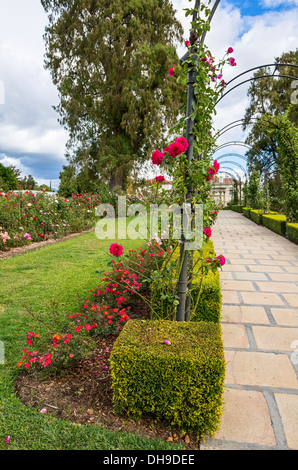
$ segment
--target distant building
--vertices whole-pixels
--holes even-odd
[[[220,176],[219,177],[215,177],[212,181],[212,195],[217,205],[225,206],[231,201],[233,197],[234,187],[234,182],[232,178],[227,178]]]

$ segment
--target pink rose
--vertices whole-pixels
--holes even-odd
[[[237,65],[235,59],[234,58],[230,58],[230,65],[232,66],[236,66]]]
[[[217,174],[218,170],[219,172],[220,166],[220,165],[217,161],[216,159],[213,164],[214,168]]]
[[[117,257],[122,255],[123,251],[123,246],[116,243],[112,243],[109,249],[109,250],[112,255]]]
[[[224,256],[222,255],[220,255],[216,257],[219,261],[221,266],[223,266],[225,264],[225,260],[226,261]]]
[[[152,154],[151,159],[152,163],[159,166],[162,163],[163,157],[164,156],[162,152],[158,150],[155,150]]]
[[[174,67],[169,68],[168,72],[170,76],[174,76],[175,74],[174,69],[175,65],[172,66]]]
[[[234,51],[232,47],[229,47],[227,51],[229,54],[233,52]]]
[[[210,239],[212,232],[210,227],[205,228],[207,227],[204,227],[204,234],[207,235],[208,239],[209,237]]]
[[[188,46],[190,45],[190,41],[188,40],[185,41],[185,46],[189,47]]]

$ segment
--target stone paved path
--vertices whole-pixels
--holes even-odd
[[[220,211],[218,220],[212,231],[212,238],[217,254],[223,254],[227,259],[221,275],[223,301],[222,314],[222,328],[227,366],[226,375],[225,406],[220,430],[213,439],[207,439],[201,450],[216,449],[243,450],[247,449],[298,450],[298,255],[298,246],[264,227],[259,226],[242,215],[231,211]]]

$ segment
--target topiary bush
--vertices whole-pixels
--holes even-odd
[[[280,235],[285,236],[286,230],[286,216],[281,214],[263,214],[262,217],[262,222],[264,226]]]
[[[193,432],[202,437],[207,433],[212,437],[219,428],[222,412],[225,371],[225,364],[221,328],[219,324],[199,322],[142,321],[128,321],[115,343],[110,360],[113,395],[113,405],[115,414],[125,414],[138,419],[149,415],[160,421],[164,421],[171,426],[177,426],[185,432]]]
[[[298,244],[298,223],[287,223],[286,226],[286,233],[289,240],[297,244]]]

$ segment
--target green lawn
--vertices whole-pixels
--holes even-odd
[[[86,298],[90,296],[90,290],[98,285],[101,276],[94,271],[99,268],[105,271],[109,258],[108,249],[112,240],[100,240],[91,232],[61,243],[42,247],[36,250],[4,260],[0,260],[0,341],[4,343],[5,355],[5,363],[0,365],[0,449],[29,450],[56,450],[85,449],[100,450],[131,449],[142,450],[183,449],[180,445],[146,439],[136,435],[109,431],[99,426],[91,425],[77,426],[69,422],[45,415],[24,406],[14,394],[14,385],[18,372],[17,364],[21,356],[25,343],[25,335],[32,327],[32,317],[28,314],[27,307],[35,315],[47,315],[54,299],[59,306],[59,310],[65,313],[78,311],[78,298]],[[136,249],[143,246],[144,240],[120,240],[125,250],[132,248]],[[10,435],[10,443],[6,444],[6,437]]]

